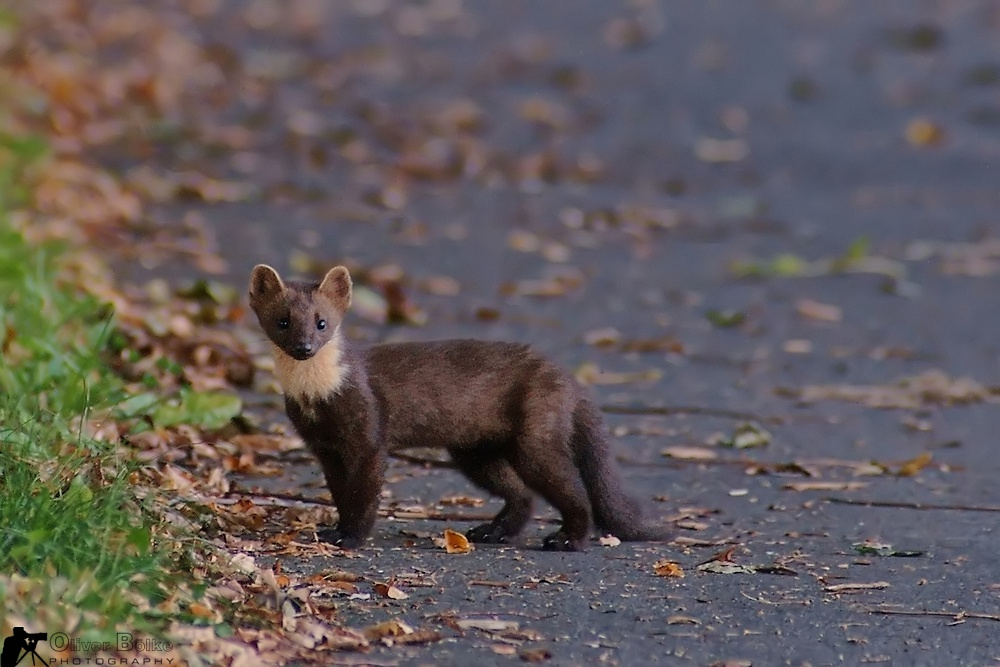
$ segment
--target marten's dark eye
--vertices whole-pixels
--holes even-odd
[[[278,320],[277,325],[279,329],[286,330],[290,327],[290,321],[288,317],[282,318]]]
[[[317,329],[321,330],[325,329],[327,324],[325,319],[321,319],[316,322]]]

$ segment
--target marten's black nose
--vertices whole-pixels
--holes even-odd
[[[305,359],[312,355],[314,350],[312,343],[305,342],[296,344],[293,349],[294,356],[300,359]]]

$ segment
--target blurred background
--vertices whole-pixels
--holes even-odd
[[[29,20],[8,55],[59,104],[37,110],[37,119],[60,136],[47,178],[60,186],[38,203],[52,226],[66,210],[85,222],[82,242],[110,251],[116,278],[125,284],[210,278],[242,291],[250,267],[261,261],[306,277],[345,262],[360,285],[350,335],[367,340],[469,336],[527,340],[576,368],[589,362],[640,394],[760,408],[775,401],[774,387],[835,379],[871,382],[936,366],[997,378],[997,344],[982,318],[995,294],[1000,244],[996,231],[1000,197],[995,166],[1000,152],[1000,6],[978,1],[653,1],[294,0],[131,2],[37,2],[24,9]],[[79,164],[102,167],[106,179],[80,175]]]
[[[919,664],[935,648],[962,665],[996,662],[995,641],[977,623],[997,620],[996,540],[983,512],[997,512],[1000,378],[997,295],[1000,266],[1000,4],[993,0],[161,0],[15,0],[0,8],[0,205],[29,240],[58,237],[71,249],[55,272],[15,245],[0,273],[20,320],[2,311],[4,370],[24,371],[8,423],[29,424],[57,410],[56,389],[71,405],[36,469],[13,457],[24,473],[0,506],[27,544],[17,566],[48,582],[51,567],[34,552],[66,487],[47,467],[82,424],[96,428],[108,462],[134,450],[143,476],[161,492],[208,502],[232,551],[278,554],[285,573],[367,568],[368,583],[417,571],[407,609],[450,639],[427,649],[465,665],[469,645],[499,655],[493,634],[453,644],[455,610],[531,623],[519,641],[553,640],[565,665],[610,658],[641,665],[651,653],[715,664],[725,654],[824,662]],[[393,465],[383,509],[405,519],[382,522],[371,552],[335,563],[307,533],[329,516],[265,511],[257,492],[322,494],[320,471],[289,434],[262,333],[244,303],[246,279],[257,262],[309,278],[339,263],[350,267],[357,289],[346,335],[360,341],[465,337],[527,341],[575,372],[606,409],[629,490],[679,531],[671,544],[600,547],[565,560],[528,549],[483,550],[446,562],[430,539],[442,526],[416,519],[482,502],[459,477],[433,466]],[[137,495],[129,475],[98,513],[89,495],[63,522],[72,538],[41,540],[98,559],[135,532],[121,499]],[[360,628],[405,607],[341,589],[328,617]],[[765,565],[753,578],[699,573],[700,564],[731,559]],[[67,481],[95,469],[93,489],[104,490],[104,466],[64,461]],[[105,326],[83,291],[115,306],[113,332]],[[97,602],[129,577],[113,571],[93,584]],[[125,525],[105,534],[81,520],[125,515]],[[92,375],[109,381],[91,425]],[[90,356],[62,358],[62,338]],[[34,605],[39,596],[11,594],[6,604]],[[21,500],[35,502],[32,521],[22,521]],[[76,626],[22,622],[55,633]],[[17,438],[33,458],[39,437]],[[37,290],[40,274],[64,292]],[[371,655],[398,659],[388,642]],[[214,501],[248,491],[234,506]]]

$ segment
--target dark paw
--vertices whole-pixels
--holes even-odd
[[[546,537],[543,541],[542,549],[548,551],[584,551],[584,540],[571,540],[563,531],[558,531]]]
[[[355,536],[345,535],[336,527],[319,529],[316,534],[319,539],[342,548],[358,548],[362,543],[364,539]]]
[[[482,544],[506,544],[508,535],[502,527],[490,522],[475,527],[467,531],[465,535],[469,541]]]

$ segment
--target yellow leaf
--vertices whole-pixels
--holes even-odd
[[[196,617],[210,619],[214,617],[214,611],[208,606],[198,602],[192,602],[189,606],[189,612]]]
[[[465,535],[450,529],[445,529],[444,534],[444,544],[446,552],[450,554],[462,553],[466,553],[472,550],[472,546],[469,542]]]
[[[916,457],[904,463],[900,468],[897,474],[900,476],[912,476],[916,474],[925,467],[932,461],[932,453],[925,451]]]

